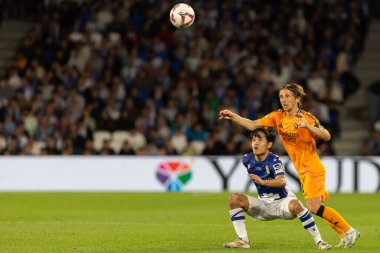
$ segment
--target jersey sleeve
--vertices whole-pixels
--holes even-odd
[[[243,165],[247,168],[247,164],[249,163],[249,154],[248,153],[246,154],[242,157],[242,161]]]
[[[320,128],[322,127],[318,119],[309,112],[307,112],[305,113],[306,117],[305,118],[308,123],[309,124],[315,127]]]
[[[277,111],[275,111],[268,114],[262,118],[258,119],[257,121],[262,125],[265,127],[276,127],[276,121]]]
[[[285,172],[283,164],[281,160],[279,159],[275,159],[270,169],[271,169],[274,175],[274,177],[276,177],[280,175],[285,175]]]

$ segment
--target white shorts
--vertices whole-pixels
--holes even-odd
[[[246,195],[249,201],[249,209],[247,212],[247,214],[256,220],[268,221],[269,220],[279,219],[290,220],[296,217],[291,214],[289,210],[289,202],[292,200],[297,200],[296,195],[291,195],[285,198],[271,202],[266,202],[260,199],[247,195]]]

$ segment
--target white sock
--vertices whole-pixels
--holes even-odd
[[[245,219],[244,210],[241,208],[237,208],[235,209],[229,210],[231,220],[235,230],[238,237],[243,240],[249,242],[246,228],[245,223]]]
[[[297,215],[305,229],[307,230],[314,240],[316,244],[317,243],[322,240],[320,233],[317,226],[314,221],[313,217],[309,211],[309,210],[305,208],[301,213],[297,214]]]

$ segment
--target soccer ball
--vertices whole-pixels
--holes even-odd
[[[170,12],[170,20],[173,25],[178,28],[186,28],[190,27],[193,23],[195,19],[195,14],[193,8],[189,5],[184,3],[181,3],[174,5]]]

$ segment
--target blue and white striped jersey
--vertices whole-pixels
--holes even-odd
[[[285,175],[284,167],[281,161],[278,156],[270,152],[266,159],[260,162],[255,159],[253,152],[243,155],[242,161],[247,170],[249,174],[255,174],[259,176],[263,180],[268,180],[275,179],[279,175]],[[283,198],[288,196],[289,192],[286,186],[282,188],[278,188],[266,186],[262,186],[255,183],[256,188],[260,199],[267,201],[272,201]]]

